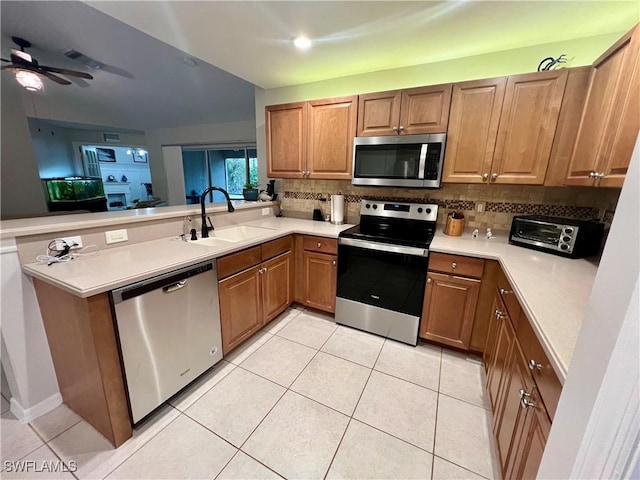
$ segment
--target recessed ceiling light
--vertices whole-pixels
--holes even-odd
[[[292,38],[292,42],[297,49],[301,50],[305,50],[309,49],[312,45],[312,41],[308,38],[302,35]]]

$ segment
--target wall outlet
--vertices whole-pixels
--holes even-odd
[[[128,241],[128,235],[126,229],[119,230],[107,231],[105,233],[106,243],[109,244]]]
[[[262,216],[266,216],[270,214],[270,211],[271,209],[267,207],[268,208],[262,208]]]
[[[81,236],[73,236],[71,237],[61,237],[58,239],[56,239],[55,250],[58,251],[62,251],[64,248],[64,241],[67,245],[71,246],[71,250],[79,249],[83,247]]]
[[[479,213],[483,213],[485,210],[485,203],[483,202],[477,202],[476,205],[476,211]]]

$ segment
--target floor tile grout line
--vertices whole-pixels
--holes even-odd
[[[224,465],[220,471],[218,472],[214,478],[214,480],[217,480],[220,476],[224,470],[238,454],[241,451],[237,448],[236,447],[236,451],[231,457]]]
[[[202,398],[206,394],[219,383],[227,377],[238,365],[232,363],[227,361],[223,358],[211,368],[211,372],[217,366],[221,366],[221,362],[225,362],[229,365],[235,367],[210,387],[204,392],[188,406],[185,409],[185,410],[189,408],[196,402]],[[180,395],[184,391],[181,390],[175,394],[163,403],[172,407],[181,412],[183,411],[171,402],[174,398]],[[224,368],[222,365],[216,373],[216,374]],[[192,385],[189,385],[183,389],[186,390]],[[208,382],[204,380],[203,385]],[[203,374],[200,378],[204,378]],[[194,390],[197,390],[197,386]]]
[[[473,406],[485,411],[491,413],[490,410],[484,407],[474,403],[468,401],[443,392],[437,392],[440,394],[449,398],[457,400],[471,406]]]
[[[74,423],[58,433],[54,436],[52,437],[48,440],[44,440],[44,439],[45,438],[41,437],[46,444],[47,442],[47,444],[77,425],[83,421],[82,417],[78,417],[78,420]],[[36,433],[38,433],[36,429],[32,425],[32,427]]]
[[[105,479],[137,453],[144,447],[154,438],[167,428],[174,422],[184,413],[179,410],[171,405],[168,407],[172,408],[178,412],[178,414],[173,420],[169,421],[166,425],[144,442],[136,449],[121,462],[101,478]],[[117,448],[122,448],[122,445],[119,447]]]
[[[490,480],[489,478],[474,471],[465,466],[459,464],[451,460],[439,455],[436,455],[434,452],[433,456],[435,461],[435,457],[453,464],[457,466],[458,467],[470,472],[483,478],[483,479]]]
[[[434,475],[435,457],[435,448],[438,430],[438,413],[440,394],[440,389],[442,377],[442,348],[440,354],[440,360],[438,380],[438,392],[436,398],[436,402],[434,416],[434,431],[433,436],[432,455],[431,478],[433,479]]]

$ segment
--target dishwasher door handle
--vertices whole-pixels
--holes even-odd
[[[163,287],[163,292],[167,293],[171,293],[181,289],[185,287],[189,281],[185,279],[170,285]]]

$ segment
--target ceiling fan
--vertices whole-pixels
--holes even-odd
[[[71,82],[53,73],[61,74],[68,77],[76,77],[89,80],[93,79],[93,75],[78,71],[54,67],[40,65],[37,60],[29,54],[25,52],[25,48],[29,48],[33,45],[28,41],[19,37],[13,36],[12,40],[21,50],[12,49],[9,60],[2,58],[0,60],[11,63],[0,68],[3,69],[15,70],[18,82],[28,90],[35,91],[42,89],[42,83],[39,77],[45,77],[61,85],[70,85]]]

